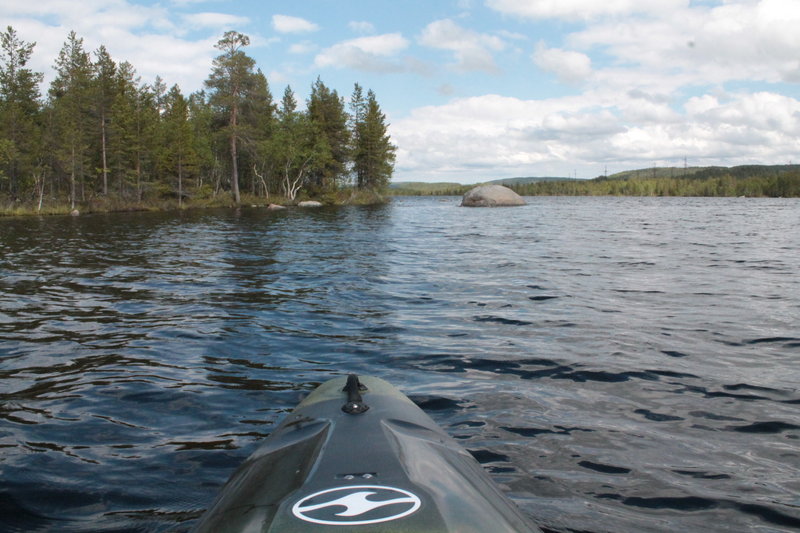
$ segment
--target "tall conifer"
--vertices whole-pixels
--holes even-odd
[[[189,109],[187,100],[182,94],[179,87],[175,84],[166,95],[166,110],[164,116],[164,143],[161,163],[165,166],[167,175],[172,175],[176,176],[178,204],[182,207],[183,199],[183,181],[185,176],[196,169],[197,159],[196,161],[195,143],[192,126],[189,121]]]
[[[40,109],[39,100],[39,87],[44,75],[32,71],[26,67],[36,43],[27,43],[21,40],[13,28],[9,25],[4,33],[0,34],[0,141],[3,145],[5,154],[4,168],[9,178],[7,190],[13,198],[19,194],[19,182],[23,174],[34,166],[38,150],[37,141],[39,137],[38,118]]]
[[[228,141],[231,169],[231,189],[235,203],[240,203],[239,178],[239,157],[238,150],[241,133],[240,114],[243,105],[251,95],[256,82],[254,72],[255,61],[241,50],[250,44],[249,37],[238,32],[228,30],[215,46],[223,53],[214,59],[211,74],[205,84],[211,91],[211,103],[221,112],[227,116],[227,125],[224,130]]]
[[[117,67],[107,50],[102,44],[95,54],[96,60],[93,65],[94,74],[92,88],[92,97],[96,123],[99,131],[100,145],[100,166],[102,178],[102,194],[108,196],[108,176],[109,172],[108,157],[108,127],[111,117],[116,90],[116,73]]]
[[[331,90],[318,78],[312,86],[312,90],[307,105],[309,119],[320,137],[328,145],[329,157],[326,161],[320,161],[318,167],[313,173],[313,181],[315,186],[321,189],[335,190],[339,184],[339,180],[346,174],[347,164],[350,158],[350,132],[347,126],[348,119],[344,106],[344,102],[335,90]]]
[[[355,149],[354,160],[355,171],[360,187],[375,190],[379,190],[388,186],[394,167],[396,147],[392,144],[387,131],[386,117],[381,110],[374,93],[371,89],[364,105],[363,121],[356,124],[358,142]]]
[[[56,77],[51,84],[49,94],[55,117],[56,131],[51,131],[51,140],[63,171],[69,176],[71,208],[75,207],[80,186],[81,199],[85,199],[85,179],[90,165],[88,160],[90,123],[90,93],[92,77],[92,67],[89,55],[83,48],[83,40],[71,31],[59,54],[55,65]]]

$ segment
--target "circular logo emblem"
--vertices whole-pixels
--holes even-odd
[[[292,513],[299,519],[316,524],[349,526],[371,524],[396,520],[411,515],[421,507],[421,499],[409,491],[392,487],[367,485],[337,487],[317,492],[301,499],[292,508]]]

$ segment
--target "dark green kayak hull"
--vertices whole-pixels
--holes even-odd
[[[344,391],[347,378],[341,377],[322,384],[297,407],[232,476],[211,508],[204,514],[195,530],[199,532],[289,532],[344,531],[373,532],[517,532],[538,531],[500,491],[473,457],[444,432],[434,421],[398,390],[378,377],[359,377],[365,388],[362,401],[370,408],[361,414],[346,414],[342,409],[348,398]]]

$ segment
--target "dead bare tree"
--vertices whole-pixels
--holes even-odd
[[[41,211],[43,200],[45,184],[45,169],[41,166],[37,166],[33,173],[35,191],[38,196],[38,200],[37,213]]]
[[[269,200],[269,190],[264,176],[258,172],[256,164],[254,162],[253,167],[253,172],[255,176],[259,179],[263,188],[266,200]]]
[[[313,156],[308,156],[300,166],[295,176],[291,177],[292,159],[287,159],[284,169],[283,189],[288,200],[294,201],[299,190],[302,188],[303,182],[310,164],[313,160]]]

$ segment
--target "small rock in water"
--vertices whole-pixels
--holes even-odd
[[[299,208],[300,207],[321,207],[322,205],[323,204],[317,201],[302,201],[298,203]]]
[[[70,213],[71,216],[79,216],[80,214],[79,210],[75,209],[73,209]]]
[[[285,206],[270,203],[267,207],[268,209],[273,210],[279,210],[286,209]]]
[[[472,207],[491,207],[514,206],[526,205],[522,197],[512,190],[504,186],[498,185],[484,185],[473,188],[463,196],[461,206]]]

